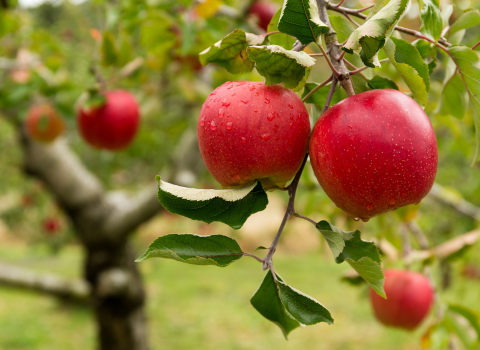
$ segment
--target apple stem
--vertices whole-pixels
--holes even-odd
[[[333,75],[332,82],[327,98],[321,114],[325,113],[329,107],[335,91],[338,79]]]
[[[333,80],[334,75],[331,75],[330,77],[323,82],[321,83],[309,92],[302,100],[302,102],[306,102],[314,93],[327,84]]]
[[[268,253],[262,261],[263,263],[262,268],[264,271],[270,268],[275,279],[276,279],[275,273],[273,269],[273,265],[272,258],[275,252],[281,236],[287,221],[294,212],[295,214],[294,204],[296,192],[300,178],[308,158],[308,154],[307,152],[301,166],[295,176],[291,184],[287,187],[289,195],[289,199],[286,211],[277,233],[274,238],[269,249]]]

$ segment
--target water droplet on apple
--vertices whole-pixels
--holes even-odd
[[[227,130],[231,130],[232,128],[233,123],[232,122],[228,122],[227,124],[226,122],[226,126]]]
[[[245,105],[246,104],[250,101],[247,99],[241,99],[241,103],[242,101]]]
[[[243,137],[242,136],[241,141],[244,145],[246,143],[246,139]]]
[[[212,121],[210,125],[210,129],[213,131],[217,130],[216,129],[216,125],[214,121]]]
[[[251,91],[255,90],[255,86],[253,85],[249,85],[249,90]]]
[[[395,200],[392,196],[389,200],[389,204],[393,205],[394,203],[395,205]]]
[[[202,117],[200,121],[200,125],[203,126],[205,125],[205,117]]]
[[[270,103],[270,99],[266,98],[264,98],[264,100],[265,104],[269,104]]]
[[[355,221],[359,221],[361,219],[357,217],[353,217],[351,218]]]
[[[259,96],[259,92],[257,92],[256,91],[255,96]]]
[[[294,127],[293,126],[293,123],[289,123],[290,128]]]
[[[225,98],[222,100],[222,105],[226,107],[230,106],[231,102]]]
[[[271,136],[270,133],[266,133],[261,135],[261,139],[265,141],[269,140]]]
[[[256,114],[258,111],[258,109],[255,108],[254,111]]]
[[[220,109],[218,113],[218,117],[221,119],[224,117],[225,111],[222,109]]]
[[[288,103],[288,108],[289,106],[292,110],[293,109],[293,105],[290,103]]]
[[[373,208],[373,204],[369,203],[368,203],[366,207],[368,211],[369,210],[372,210]]]
[[[267,117],[268,122],[269,121],[271,121],[276,117],[276,113],[274,112],[270,112]]]

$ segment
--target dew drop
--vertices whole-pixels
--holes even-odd
[[[256,91],[255,96],[259,96],[259,92],[257,92]]]
[[[255,108],[254,111],[256,114],[258,111],[258,109]]]
[[[216,95],[217,93],[217,91],[215,90],[210,94],[212,95]]]
[[[270,103],[270,99],[266,98],[264,98],[264,100],[265,104],[269,104]]]
[[[245,105],[246,104],[250,101],[247,99],[241,99],[241,103],[242,101]]]
[[[267,120],[270,121],[272,121],[274,118],[275,120],[276,114],[275,112],[270,112],[267,116]]]
[[[241,141],[244,145],[246,143],[246,139],[243,137],[242,136]]]
[[[357,217],[355,217],[351,218],[355,221],[359,221],[361,219]]]
[[[231,102],[229,101],[225,98],[222,100],[222,105],[226,107],[230,106]]]
[[[389,200],[389,204],[394,205],[395,204],[395,200],[392,196]]]
[[[371,203],[367,204],[367,208],[366,206],[367,210],[372,210],[373,209],[373,205]]]
[[[226,122],[226,126],[227,130],[231,130],[232,128],[233,123],[232,122],[228,122],[227,124]]]
[[[210,125],[210,129],[213,131],[217,130],[216,129],[216,125],[214,121],[212,121]]]
[[[218,117],[221,119],[224,117],[225,113],[226,112],[222,109],[220,109],[218,113]]]
[[[202,117],[200,121],[200,125],[203,126],[205,125],[205,117]]]
[[[255,86],[253,85],[249,85],[249,90],[251,91],[255,90]]]
[[[292,110],[293,109],[293,105],[290,103],[288,103],[288,108],[289,106]]]
[[[289,123],[290,128],[294,127],[293,126],[293,123]]]
[[[271,136],[270,133],[266,133],[261,135],[261,139],[265,141],[269,140]]]

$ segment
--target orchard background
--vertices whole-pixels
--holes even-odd
[[[215,88],[229,80],[265,80],[256,70],[235,75],[213,64],[202,66],[197,55],[237,28],[259,35],[265,33],[248,14],[249,1],[87,1],[77,5],[67,2],[50,2],[28,9],[11,0],[2,0],[0,4],[0,349],[185,349],[193,347],[201,349],[325,348],[332,349],[478,349],[480,340],[480,246],[476,244],[480,214],[480,178],[475,156],[475,117],[461,82],[449,58],[440,50],[432,55],[428,47],[415,44],[415,36],[395,32],[394,37],[414,43],[432,69],[425,109],[435,129],[439,151],[438,170],[434,188],[419,206],[409,206],[377,217],[366,223],[353,221],[330,201],[318,184],[309,165],[303,173],[297,192],[296,211],[317,221],[326,220],[344,230],[361,230],[363,240],[374,240],[381,251],[384,267],[422,271],[427,264],[435,282],[437,301],[427,320],[413,334],[379,325],[372,314],[366,286],[347,264],[336,265],[328,246],[314,226],[298,218],[290,218],[275,255],[275,267],[287,282],[325,304],[335,319],[335,325],[318,324],[293,331],[286,342],[278,328],[259,315],[248,303],[264,275],[257,261],[246,258],[224,269],[187,265],[171,260],[154,259],[138,264],[133,262],[155,238],[172,233],[219,234],[234,238],[246,253],[270,244],[287,205],[288,194],[280,191],[268,192],[269,206],[251,217],[239,231],[217,222],[209,225],[166,212],[157,201],[155,174],[174,184],[197,188],[221,188],[207,172],[199,154],[195,131],[202,103]],[[88,90],[106,85],[110,89],[130,90],[140,104],[141,124],[135,140],[127,149],[116,153],[93,149],[82,140],[77,129],[76,113]],[[480,39],[480,4],[474,1],[440,1],[444,24],[451,27],[442,34],[447,42],[475,48]],[[21,127],[30,107],[45,102],[53,104],[66,123],[66,130],[52,145],[33,142]],[[375,74],[393,81],[401,91],[411,95],[409,87],[392,63],[384,62],[382,67],[363,71],[368,80]],[[340,42],[344,42],[356,27],[338,12],[328,11]],[[417,0],[412,2],[398,25],[416,30],[422,27]],[[326,61],[317,56],[307,81],[320,83],[332,74]],[[423,249],[408,232],[423,232],[432,250]],[[372,5],[371,1],[345,1],[342,6],[358,9]],[[316,120],[322,107],[307,103],[309,114]],[[310,44],[305,52],[319,55],[319,47]],[[340,89],[333,102],[347,96]],[[48,161],[55,158],[61,160],[55,167]],[[381,50],[379,59],[387,58]]]

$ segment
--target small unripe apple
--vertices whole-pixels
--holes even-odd
[[[433,185],[437,169],[438,152],[435,134],[427,115],[413,99],[396,90],[385,89],[368,91],[348,98],[328,109],[315,124],[310,143],[309,151],[312,167],[319,182],[326,193],[336,205],[357,220],[367,221],[374,216],[411,204],[418,204],[426,195]]]
[[[380,296],[372,289],[370,291],[370,300],[375,314],[378,320],[385,325],[410,330],[417,328],[427,315],[430,309],[434,299],[434,292],[429,281],[424,275],[415,272],[391,269],[385,271],[385,283],[384,288],[387,298],[386,300]]]
[[[51,142],[61,134],[65,127],[64,122],[53,107],[47,104],[40,104],[42,105],[37,105],[31,108],[28,113],[25,122],[26,129],[28,134],[32,139],[43,142]]]
[[[133,140],[136,134],[139,123],[139,110],[137,102],[132,94],[123,90],[116,90],[103,92],[105,99],[101,104],[79,108],[77,121],[80,132],[86,142],[96,148],[116,151],[127,147]]]
[[[269,1],[258,0],[254,2],[250,8],[247,14],[257,17],[257,25],[266,31],[271,20],[275,14],[278,9],[277,5]]]
[[[239,188],[247,186],[260,179],[264,188],[283,188],[288,180],[293,178],[300,167],[307,150],[310,131],[309,117],[305,107],[301,100],[294,92],[279,85],[266,86],[263,82],[243,81],[225,83],[212,92],[203,105],[199,117],[197,131],[200,151],[207,168],[215,179],[225,188]]]

